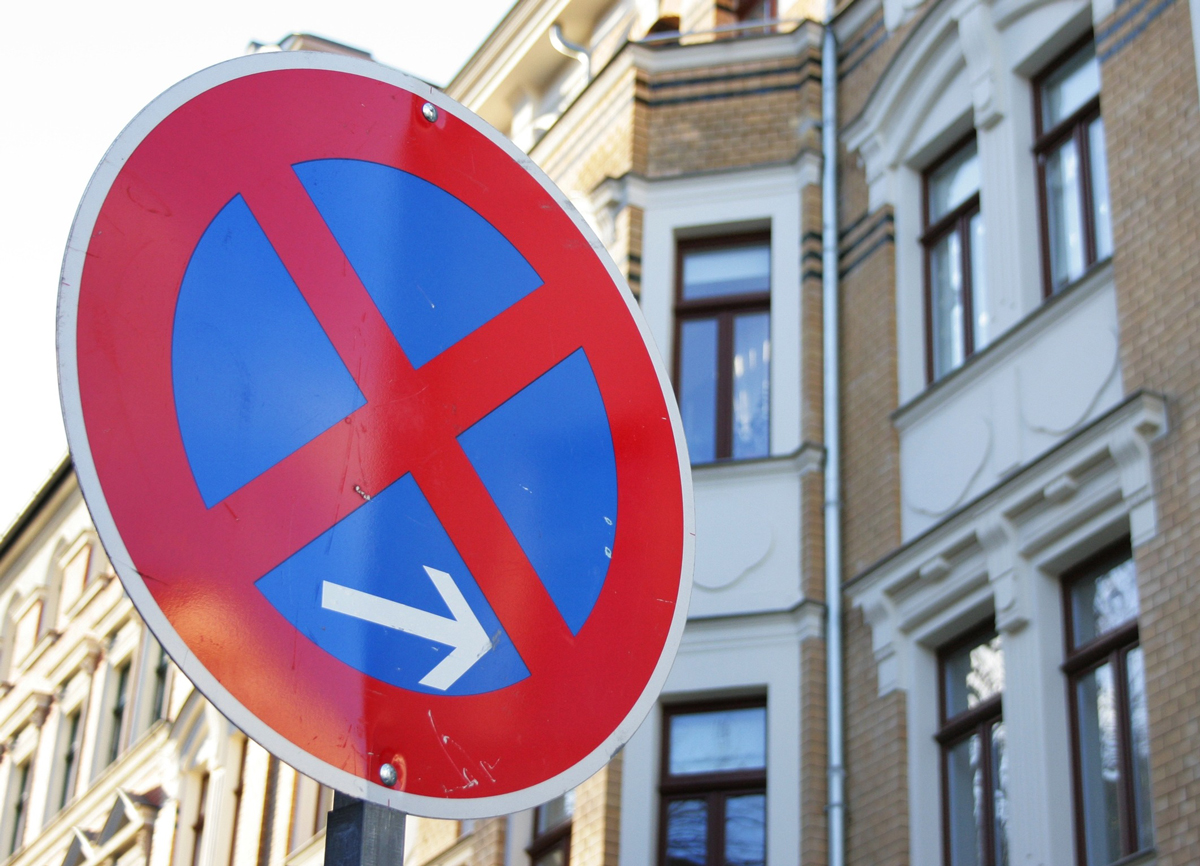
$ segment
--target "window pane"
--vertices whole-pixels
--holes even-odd
[[[1081,275],[1084,269],[1083,227],[1081,210],[1077,151],[1074,139],[1070,139],[1059,148],[1048,155],[1045,165],[1045,178],[1052,287],[1056,289]]]
[[[1131,759],[1133,774],[1134,803],[1138,849],[1145,850],[1153,846],[1153,829],[1152,806],[1150,795],[1150,767],[1148,719],[1145,692],[1145,679],[1143,657],[1140,647],[1135,647],[1128,652],[1126,660],[1131,736]]]
[[[1121,856],[1118,792],[1119,781],[1116,707],[1111,666],[1107,663],[1079,679],[1076,688],[1081,769],[1082,805],[1088,866],[1105,866]]]
[[[673,715],[670,719],[670,741],[669,774],[674,775],[756,769],[765,768],[766,711],[764,707],[752,707],[742,709]]]
[[[1099,71],[1094,52],[1094,44],[1090,43],[1082,48],[1057,70],[1044,81],[1042,88],[1043,132],[1049,130],[1081,107],[1094,96],[1098,94],[1100,86]]]
[[[930,287],[933,304],[933,346],[935,378],[939,378],[962,364],[965,357],[963,316],[961,258],[961,242],[957,232],[953,232],[929,249]]]
[[[668,866],[705,866],[707,859],[707,803],[703,800],[678,800],[667,803],[666,858]]]
[[[929,205],[929,220],[931,224],[951,211],[980,190],[980,174],[976,143],[972,141],[957,152],[929,175],[928,185]]]
[[[1105,633],[1136,618],[1138,614],[1138,598],[1135,567],[1132,559],[1127,559],[1101,575],[1075,582],[1071,587],[1073,646],[1080,646]]]
[[[982,841],[983,797],[983,776],[981,764],[981,742],[977,733],[951,749],[947,755],[948,769],[948,827],[950,839],[950,866],[978,866],[983,862]]]
[[[1103,120],[1097,117],[1088,127],[1091,184],[1095,230],[1096,255],[1098,260],[1111,256],[1113,243],[1108,180],[1107,160]]]
[[[740,459],[766,456],[769,452],[769,374],[770,352],[770,316],[768,312],[737,316],[734,321],[733,398],[733,457]]]
[[[945,658],[944,663],[946,705],[944,709],[945,718],[950,719],[962,712],[1003,691],[1005,677],[1003,655],[1000,639],[998,635],[981,640],[978,644],[959,649]]]
[[[712,462],[716,455],[716,410],[718,322],[714,319],[684,321],[680,328],[680,410],[692,463]]]
[[[539,856],[534,862],[534,866],[566,866],[567,861],[564,849],[560,846],[548,851]]]
[[[726,801],[725,830],[725,866],[762,866],[765,862],[765,794],[729,797]]]
[[[536,811],[535,824],[535,831],[539,835],[561,824],[573,816],[575,801],[575,790],[573,789],[564,794],[538,807]]]
[[[978,351],[991,342],[991,322],[985,270],[985,226],[981,213],[977,213],[970,218],[970,262],[972,286],[973,336],[973,351]]]
[[[761,245],[709,250],[686,253],[683,262],[683,300],[695,300],[721,296],[768,292],[770,287],[770,244]]]
[[[1007,866],[1008,860],[1007,831],[1007,801],[1006,797],[1007,779],[1006,735],[1003,721],[994,723],[991,728],[991,761],[994,855],[996,866]]]

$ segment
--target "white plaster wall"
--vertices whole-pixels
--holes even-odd
[[[801,601],[800,568],[800,481],[807,462],[790,457],[697,468],[693,473],[696,520],[696,560],[689,618],[790,609]]]
[[[995,484],[1016,467],[1028,463],[1119,402],[1122,396],[1115,292],[1109,269],[1103,268],[1091,278],[1050,303],[986,353],[902,411],[895,421],[900,435],[903,539],[913,538]]]

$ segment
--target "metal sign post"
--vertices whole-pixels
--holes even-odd
[[[324,866],[399,866],[403,863],[406,813],[337,793],[327,819]]]

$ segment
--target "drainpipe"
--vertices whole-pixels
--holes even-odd
[[[843,635],[842,631],[840,458],[839,301],[837,173],[837,46],[832,24],[836,0],[828,0],[824,25],[822,56],[822,138],[823,160],[822,210],[823,226],[823,325],[824,390],[823,399],[825,454],[824,478],[825,488],[824,522],[825,534],[825,554],[828,801],[826,810],[828,866],[845,866]]]
[[[584,68],[588,81],[591,81],[591,59],[590,54],[585,46],[569,41],[564,37],[561,25],[557,22],[552,25],[549,35],[551,44],[558,52],[579,62]]]

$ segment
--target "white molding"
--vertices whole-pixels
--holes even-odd
[[[1128,531],[1135,547],[1153,537],[1157,530],[1150,445],[1167,430],[1166,400],[1153,393],[1139,392],[1033,463],[967,505],[850,582],[846,590],[852,604],[862,609],[871,629],[881,695],[911,686],[903,654],[919,638],[934,646],[958,628],[963,615],[994,612],[999,630],[1014,633],[1029,625],[1028,584],[1034,571],[1057,574],[1087,547],[1096,547]]]
[[[755,64],[798,56],[806,49],[820,48],[821,26],[813,21],[806,21],[787,33],[714,40],[686,45],[670,44],[650,44],[630,43],[636,67],[652,74],[668,73],[730,65],[750,63]]]

